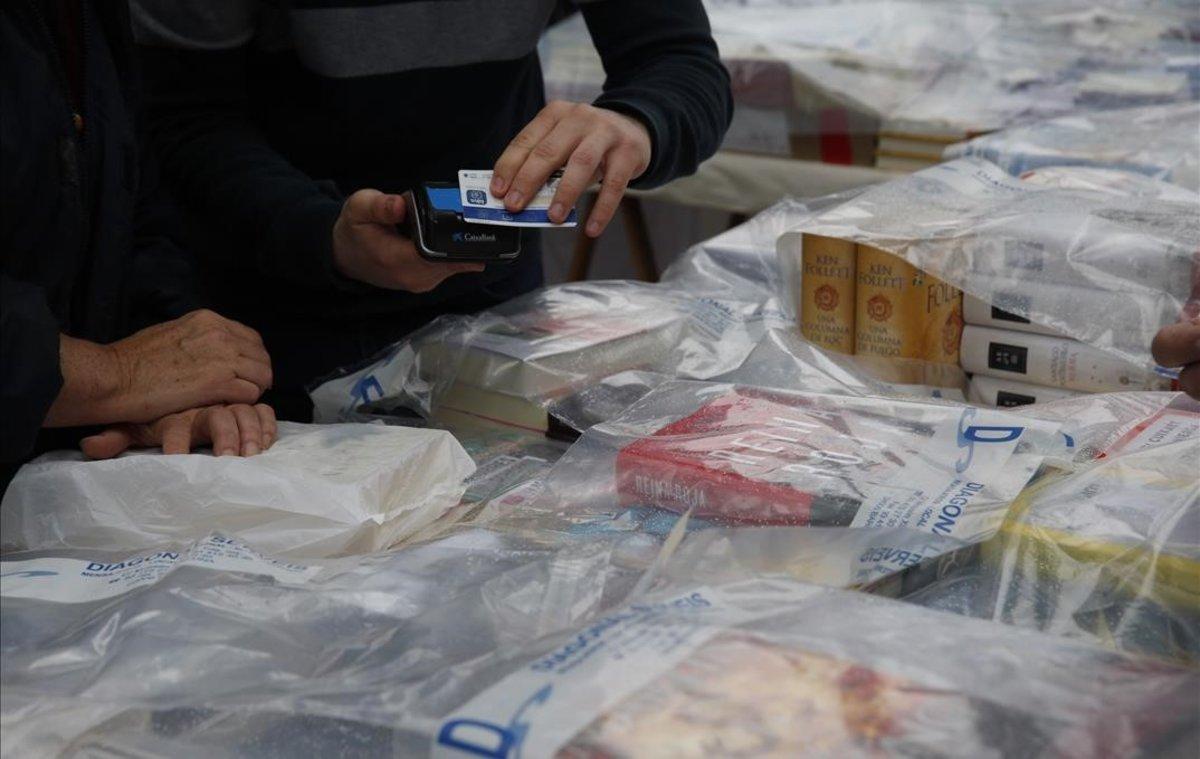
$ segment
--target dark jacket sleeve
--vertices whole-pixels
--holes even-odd
[[[599,0],[581,5],[583,14],[606,71],[604,91],[594,104],[638,117],[650,131],[653,149],[651,164],[632,186],[646,189],[694,172],[699,164],[717,151],[732,118],[733,106],[729,75],[721,62],[701,0]]]
[[[130,331],[179,317],[205,305],[200,295],[199,274],[192,256],[184,250],[179,241],[181,222],[175,208],[158,181],[156,164],[149,151],[143,151],[133,234],[133,247],[128,295],[130,304]]]
[[[332,253],[332,229],[342,205],[321,185],[287,162],[267,141],[248,116],[245,46],[206,50],[186,49],[141,45],[141,59],[149,97],[148,110],[150,136],[164,175],[169,177],[179,202],[209,210],[213,224],[227,225],[246,244],[235,249],[206,249],[203,254],[220,258],[243,255],[246,250],[254,251],[255,261],[217,260],[221,268],[245,269],[249,265],[303,285],[322,287],[345,285],[334,269]]]
[[[0,274],[0,398],[0,428],[0,460],[7,463],[21,461],[33,453],[38,434],[46,415],[61,389],[62,381],[59,353],[59,327],[40,287]]]

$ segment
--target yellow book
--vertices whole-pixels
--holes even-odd
[[[887,252],[865,244],[858,244],[856,272],[855,353],[893,358],[922,358],[924,331],[922,325],[925,307],[921,272],[906,261]]]
[[[855,289],[856,247],[854,242],[804,233],[802,239],[801,316],[801,332],[806,339],[815,344],[833,351],[850,354],[855,350]]]
[[[960,290],[932,275],[924,274],[921,286],[924,302],[923,325],[924,330],[922,358],[937,363],[958,364],[963,324],[963,296]]]

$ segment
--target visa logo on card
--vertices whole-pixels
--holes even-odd
[[[493,174],[492,170],[460,170],[458,174],[460,195],[463,208],[463,220],[473,223],[525,227],[573,227],[577,225],[577,210],[572,208],[563,224],[552,223],[548,216],[548,210],[561,178],[561,173],[556,172],[544,186],[539,190],[522,211],[513,214],[506,210],[502,200],[492,196],[489,189]]]

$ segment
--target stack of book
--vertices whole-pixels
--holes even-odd
[[[961,365],[971,376],[969,399],[982,405],[1008,407],[1051,401],[1087,393],[1170,389],[1170,381],[1142,367],[1124,361],[1094,346],[1064,336],[1050,328],[971,296],[964,298],[963,318],[966,323],[963,333]]]
[[[880,130],[875,155],[875,166],[880,169],[907,173],[922,170],[942,162],[944,153],[948,147],[973,138],[980,133],[953,126],[914,122],[892,123],[885,121]]]
[[[961,290],[914,267],[905,260],[880,249],[852,241],[804,233],[801,239],[801,262],[799,302],[801,333],[812,343],[835,352],[888,359],[918,359],[939,364],[957,364],[963,323]]]
[[[461,355],[461,360],[446,359],[430,361],[433,366],[454,365],[457,371],[449,388],[437,399],[432,417],[451,427],[494,427],[557,435],[553,419],[544,408],[547,403],[597,379],[654,361],[676,340],[684,319],[679,312],[647,304],[618,312],[589,304],[573,311],[535,308],[511,315],[485,329],[464,335],[460,344],[435,344],[422,347],[423,351]]]

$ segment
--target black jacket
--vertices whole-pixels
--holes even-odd
[[[340,278],[333,269],[331,232],[344,196],[365,187],[400,193],[422,180],[455,179],[461,168],[490,168],[511,139],[544,105],[543,83],[536,45],[555,4],[553,0],[412,3],[401,0],[231,0],[136,0],[134,19],[151,97],[151,133],[165,176],[198,237],[192,248],[213,277],[223,310],[261,330],[276,364],[276,388],[293,385],[369,353],[438,313],[475,311],[533,288],[541,282],[540,258],[533,238],[518,263],[451,278],[430,293],[414,294],[377,289]],[[595,103],[642,119],[652,135],[654,161],[635,186],[651,186],[690,172],[718,148],[733,113],[730,88],[700,0],[597,0],[580,6],[606,70],[605,90]]]
[[[175,223],[168,206],[153,201],[152,185],[140,155],[132,115],[138,94],[131,68],[135,59],[127,10],[120,2],[82,3],[84,68],[82,92],[82,135],[75,127],[64,67],[42,1],[8,0],[0,4],[0,341],[0,490],[19,462],[36,452],[43,419],[61,387],[59,333],[106,344],[127,335],[137,327],[193,308],[189,263],[169,233]]]

